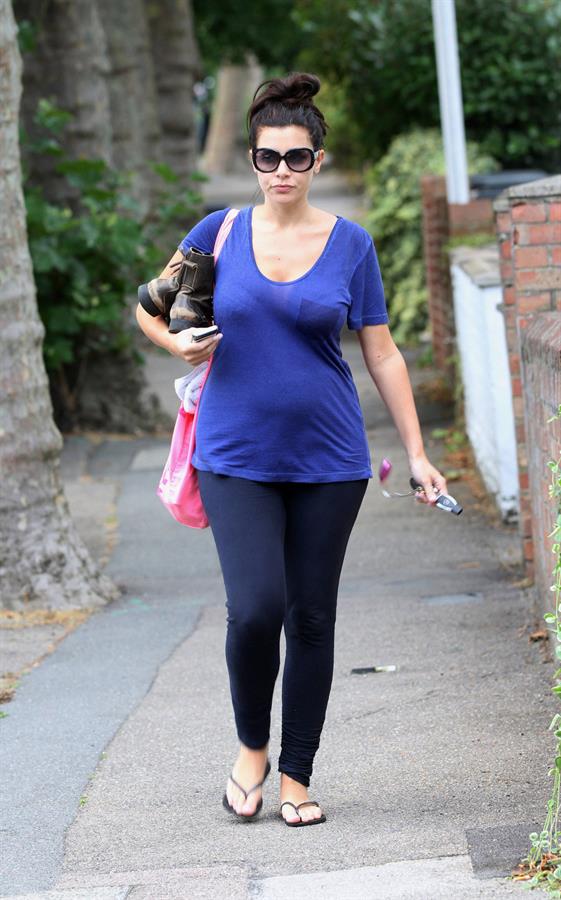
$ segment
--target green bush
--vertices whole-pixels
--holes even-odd
[[[374,238],[382,274],[394,338],[401,343],[415,341],[427,322],[427,297],[423,256],[420,179],[423,174],[444,174],[445,168],[440,132],[428,129],[412,131],[395,138],[387,152],[378,163],[366,170],[366,194],[369,210],[365,218],[364,225]],[[468,166],[471,173],[489,172],[498,168],[494,160],[480,153],[476,145],[468,143]]]
[[[326,140],[326,149],[338,169],[346,171],[350,175],[354,172],[360,173],[363,167],[365,158],[361,142],[362,136],[358,123],[349,117],[347,103],[344,88],[338,84],[332,84],[323,78],[318,102],[328,124]]]
[[[440,123],[431,0],[331,0],[294,0],[294,17],[299,29],[308,36],[297,64],[336,85],[345,98],[343,108],[354,129],[358,130],[362,158],[375,161],[387,150],[392,139],[403,131],[404,123],[411,128],[437,127]],[[467,136],[507,168],[538,166],[556,172],[561,161],[561,80],[558,74],[561,67],[561,2],[551,0],[456,0],[458,38]]]
[[[48,371],[52,372],[100,350],[119,351],[128,343],[123,314],[126,298],[148,269],[146,265],[150,249],[144,244],[142,224],[131,216],[122,215],[120,208],[120,178],[101,161],[81,160],[74,162],[67,161],[59,165],[74,186],[80,187],[82,211],[76,215],[67,205],[60,206],[47,201],[39,188],[27,186],[25,191],[29,241],[37,290],[39,312],[45,326],[44,356]]]
[[[101,160],[84,159],[70,160],[64,153],[58,135],[68,120],[68,114],[41,100],[36,118],[45,134],[33,144],[23,141],[28,153],[43,152],[55,157],[57,175],[67,187],[65,194],[76,198],[69,203],[56,203],[48,200],[41,189],[24,179],[29,244],[37,290],[38,309],[46,330],[43,348],[45,363],[51,382],[57,382],[58,391],[76,403],[89,359],[109,353],[135,356],[130,321],[130,304],[138,285],[156,273],[163,259],[170,256],[170,248],[160,246],[160,241],[169,231],[170,222],[181,220],[187,229],[200,205],[200,196],[194,191],[185,191],[179,200],[175,189],[177,178],[166,166],[152,166],[163,183],[149,222],[144,222],[129,187],[130,176],[115,172]]]

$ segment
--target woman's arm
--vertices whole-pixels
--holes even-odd
[[[178,267],[178,263],[181,263],[185,257],[181,250],[177,250],[160,274],[157,278],[167,278],[176,272]]]
[[[167,324],[161,315],[152,316],[138,303],[136,311],[136,318],[139,326],[145,335],[155,344],[165,349],[170,353],[183,359],[193,367],[210,358],[222,336],[221,332],[199,342],[193,342],[191,338],[191,329],[186,329],[176,334],[169,333]],[[176,269],[175,263],[183,259],[183,254],[178,250],[164,268],[159,277],[166,278],[173,274]]]
[[[439,493],[447,493],[446,481],[440,472],[432,466],[426,455],[412,390],[405,362],[390,333],[388,326],[384,325],[368,325],[357,331],[366,366],[396,426],[408,456],[411,472],[414,478],[423,485],[425,493],[418,498],[433,504]]]

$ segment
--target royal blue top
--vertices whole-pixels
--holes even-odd
[[[345,321],[351,329],[388,322],[380,271],[372,239],[365,229],[339,215],[320,257],[303,276],[288,282],[275,282],[261,273],[254,258],[252,238],[252,206],[240,209],[216,265],[214,300],[215,321],[223,335],[215,351],[211,370],[201,395],[193,465],[198,469],[260,481],[325,482],[371,478],[372,470],[363,417],[351,371],[341,352],[340,333]],[[210,213],[188,233],[179,246],[185,253],[191,246],[212,253],[216,236],[228,209]]]

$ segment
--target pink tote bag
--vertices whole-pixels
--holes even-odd
[[[172,437],[169,454],[157,488],[157,494],[172,516],[181,524],[195,528],[205,528],[209,524],[199,491],[197,472],[192,463],[192,458],[195,447],[195,435],[199,407],[203,390],[211,368],[213,358],[211,355],[202,383],[198,401],[194,412],[188,412],[180,405]],[[231,209],[226,216],[217,235],[213,251],[216,262],[239,210]]]

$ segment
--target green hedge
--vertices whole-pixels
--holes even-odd
[[[92,394],[90,379],[97,383],[97,369],[114,372],[120,395],[126,382],[136,391],[134,398],[140,411],[137,416],[130,404],[124,403],[129,430],[136,427],[135,415],[145,422],[145,415],[138,404],[138,380],[134,375],[143,358],[136,348],[137,328],[131,323],[137,285],[156,275],[177,246],[178,234],[185,233],[199,214],[202,199],[195,186],[202,176],[193,174],[193,188],[177,191],[178,179],[168,166],[152,163],[152,168],[160,180],[157,194],[150,206],[150,217],[147,221],[131,189],[131,174],[116,172],[100,159],[69,159],[64,150],[61,133],[70,116],[47,100],[40,101],[35,120],[42,130],[33,142],[23,134],[24,158],[32,161],[36,153],[52,155],[54,175],[66,200],[56,200],[54,190],[50,198],[30,177],[26,161],[23,186],[27,212],[28,239],[36,286],[38,310],[45,327],[43,350],[57,424],[65,431],[84,423],[98,427],[100,416],[89,402],[89,411],[85,414],[83,399]],[[114,401],[115,419],[109,426],[121,429],[126,416]],[[102,414],[103,428],[110,421]],[[105,400],[100,396],[100,409]]]
[[[384,156],[366,171],[366,195],[369,209],[363,224],[373,236],[381,268],[394,338],[399,342],[414,342],[427,323],[427,296],[423,258],[422,220],[420,181],[423,174],[444,174],[445,166],[440,133],[436,129],[410,131],[395,138]],[[469,173],[489,172],[498,169],[493,159],[481,153],[473,143],[467,143]]]
[[[44,355],[46,367],[51,375],[79,365],[88,357],[99,353],[128,351],[131,346],[131,331],[128,320],[127,309],[139,283],[153,276],[173,251],[172,245],[162,246],[172,224],[181,221],[186,230],[200,208],[201,196],[195,191],[183,191],[179,197],[176,188],[178,179],[168,167],[160,164],[151,165],[162,184],[148,223],[144,220],[130,188],[131,175],[116,172],[100,159],[69,160],[63,149],[61,133],[70,116],[47,100],[40,100],[35,119],[42,128],[44,136],[32,143],[23,135],[24,146],[28,154],[47,153],[54,158],[57,177],[67,184],[66,196],[76,198],[70,202],[54,203],[25,174],[24,183],[29,244],[36,284],[39,313],[45,326]]]

